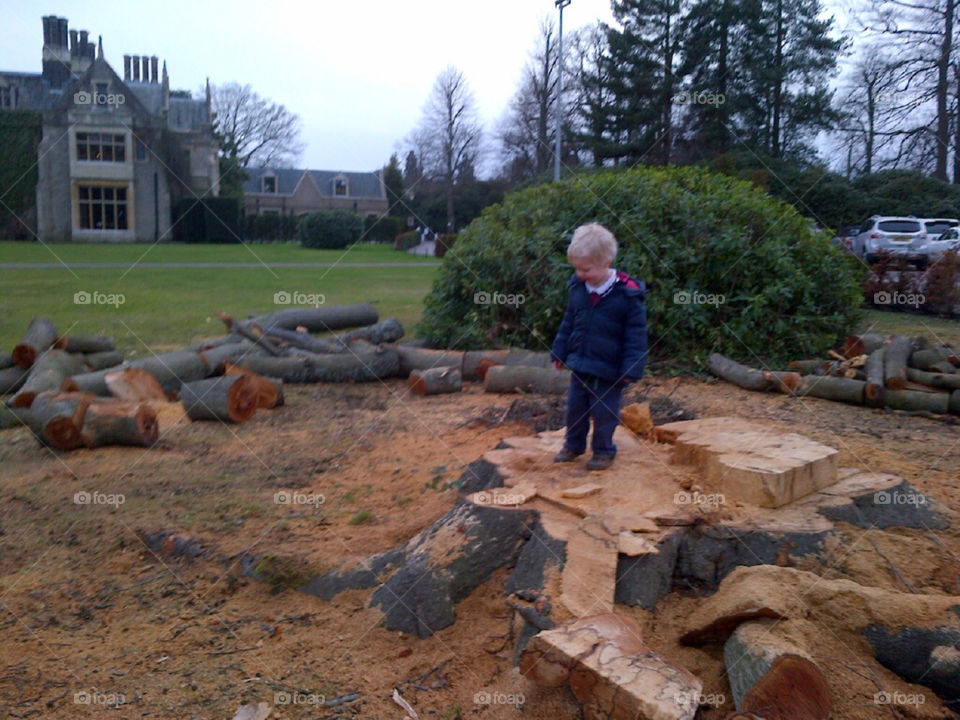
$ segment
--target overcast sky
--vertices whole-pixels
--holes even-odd
[[[438,72],[451,63],[463,71],[475,95],[481,116],[489,128],[499,119],[516,87],[523,64],[536,42],[540,20],[557,15],[553,0],[407,0],[375,0],[299,3],[283,0],[214,2],[167,0],[157,3],[120,3],[97,0],[0,1],[0,70],[41,72],[42,15],[53,14],[67,18],[71,29],[90,30],[92,40],[102,34],[106,59],[122,77],[124,54],[156,55],[167,62],[172,88],[198,92],[207,76],[212,83],[249,83],[259,94],[282,104],[301,117],[305,149],[300,165],[316,169],[367,171],[381,167],[416,123]],[[564,31],[611,19],[609,0],[573,0],[564,12]]]

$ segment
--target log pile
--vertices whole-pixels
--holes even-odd
[[[745,389],[760,391],[776,390],[792,396],[808,396],[876,408],[888,408],[916,415],[958,422],[954,416],[960,415],[960,351],[948,345],[933,346],[923,338],[913,339],[900,335],[885,337],[872,333],[848,337],[841,351],[831,350],[827,360],[799,360],[789,363],[785,371],[750,368],[720,354],[710,354],[708,365],[712,374]]]

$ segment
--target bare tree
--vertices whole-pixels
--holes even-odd
[[[215,116],[215,129],[221,140],[221,146],[225,155],[236,159],[240,167],[255,166],[292,166],[303,151],[303,145],[300,141],[300,118],[283,106],[261,97],[249,86],[230,83],[212,88],[212,105]]]
[[[422,148],[422,162],[425,173],[440,183],[446,198],[447,231],[453,231],[455,226],[454,209],[454,187],[460,175],[469,168],[471,173],[481,149],[482,127],[477,115],[474,98],[461,71],[449,65],[438,75],[424,108],[420,124],[412,136]]]

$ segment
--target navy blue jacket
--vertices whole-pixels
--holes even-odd
[[[551,350],[552,359],[561,361],[575,373],[595,376],[609,382],[631,382],[641,379],[646,364],[648,345],[644,282],[618,271],[614,285],[593,307],[585,284],[574,275],[568,283],[568,305]]]

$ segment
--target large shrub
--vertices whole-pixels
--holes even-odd
[[[298,233],[302,246],[317,249],[341,249],[360,240],[364,224],[358,215],[348,210],[326,210],[307,214],[301,217],[298,227]]]
[[[426,302],[420,332],[438,346],[477,347],[506,343],[543,351],[550,346],[566,306],[566,284],[572,273],[564,253],[576,226],[597,221],[612,230],[621,244],[615,266],[647,281],[651,352],[655,358],[702,362],[710,352],[721,352],[756,365],[818,355],[856,327],[863,272],[823,233],[812,234],[809,223],[790,206],[770,198],[747,183],[698,168],[687,167],[596,173],[511,194],[500,204],[490,207],[460,235],[447,256]]]
[[[405,218],[387,215],[381,216],[372,214],[366,216],[364,222],[363,237],[364,241],[382,243],[392,243],[397,235],[405,231],[407,226]]]

